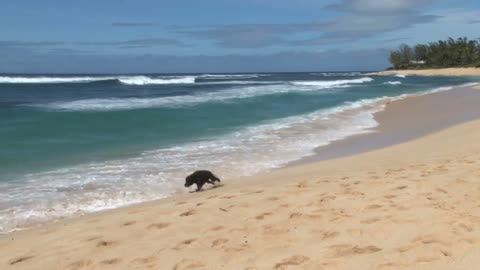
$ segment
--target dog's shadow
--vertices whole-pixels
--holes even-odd
[[[217,184],[215,185],[214,185],[210,187],[205,189],[203,187],[201,190],[197,191],[196,190],[190,191],[188,192],[191,193],[201,192],[208,191],[214,189],[219,188],[224,186],[224,184]]]

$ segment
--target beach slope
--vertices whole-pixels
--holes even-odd
[[[424,137],[378,150],[348,157],[285,168],[252,177],[229,182],[224,186],[207,191],[90,215],[0,237],[0,269],[252,269],[476,269],[480,263],[480,121],[472,121]]]
[[[396,70],[389,70],[377,72],[368,75],[394,75],[398,74],[407,75],[411,75],[434,76],[480,76],[480,68],[476,68],[470,67],[472,68],[450,68],[428,69],[418,69]]]

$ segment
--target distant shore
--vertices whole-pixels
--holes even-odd
[[[390,70],[375,72],[366,75],[398,75],[396,74],[405,75],[411,75],[434,76],[480,76],[480,68],[475,68],[451,68],[429,69],[420,69],[394,70]]]
[[[170,198],[59,221],[33,229],[0,236],[0,269],[197,269],[366,269],[473,269],[480,264],[480,231],[476,229],[480,224],[478,177],[480,166],[480,146],[477,142],[480,135],[480,121],[474,120],[416,139],[377,150],[336,159],[294,166],[226,182],[225,186],[198,193],[174,196]],[[437,94],[427,95],[417,102],[414,98],[391,102],[379,117],[384,118],[399,114],[406,110],[419,110],[419,102],[426,106],[426,97],[445,98],[462,113],[465,108],[463,100],[468,97],[480,99],[473,89],[462,89],[464,97]],[[441,119],[452,112],[442,106],[431,106],[429,114]]]

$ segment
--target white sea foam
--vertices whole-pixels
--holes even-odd
[[[83,83],[100,81],[111,80],[116,80],[123,84],[132,85],[162,84],[190,84],[195,83],[195,76],[169,76],[159,77],[137,76],[115,76],[93,77],[86,76],[84,77],[20,77],[14,77],[2,76],[0,79],[0,83],[30,84],[40,84],[63,83]]]
[[[295,81],[291,83],[295,85],[309,86],[313,86],[330,87],[339,86],[347,84],[359,84],[373,81],[373,79],[369,77],[365,77],[361,78],[348,80],[344,80],[324,81]]]
[[[406,78],[407,75],[401,74],[396,74],[394,75],[395,77]]]
[[[403,83],[399,81],[389,81],[384,83],[384,84],[395,85],[399,85]]]
[[[75,83],[90,82],[117,79],[114,77],[16,77],[0,76],[0,83],[15,83],[19,84],[26,83],[24,84],[46,83]]]
[[[269,121],[253,126],[241,128],[226,135],[164,149],[149,151],[133,158],[81,165],[47,172],[28,175],[24,181],[13,181],[9,184],[1,184],[0,203],[2,207],[0,214],[0,231],[7,231],[43,221],[82,214],[165,197],[177,192],[185,192],[182,186],[185,175],[197,168],[215,168],[215,173],[223,179],[227,179],[241,175],[249,175],[281,166],[310,153],[314,148],[351,135],[366,132],[377,125],[373,117],[373,113],[382,109],[387,99],[380,98],[346,103],[339,107],[318,111],[310,114]]]
[[[284,84],[284,81],[261,81],[243,80],[224,80],[220,81],[212,81],[196,82],[196,84],[203,85],[227,85],[234,84],[238,85],[257,84],[272,84],[270,85],[277,84]]]
[[[199,75],[198,78],[215,79],[243,79],[256,78],[261,77],[268,76],[268,74],[202,74],[204,75]]]
[[[118,79],[121,83],[129,85],[138,85],[161,84],[191,84],[195,83],[196,76],[171,77],[157,78],[153,78],[145,76],[133,76],[131,77],[119,77]]]
[[[363,74],[364,73],[358,72],[324,72],[320,73],[310,73],[310,75],[327,76],[325,77],[338,76],[359,76]]]
[[[48,76],[35,76],[31,77],[11,76],[0,76],[0,83],[31,84],[40,84],[63,83],[82,83],[99,81],[110,80],[117,80],[121,83],[129,85],[167,84],[190,84],[195,83],[196,78],[215,80],[227,80],[232,79],[237,80],[262,77],[268,74],[203,74],[205,75],[189,76],[145,76],[141,75],[137,76],[69,76],[62,77]]]
[[[292,85],[288,83],[284,84],[264,85],[258,85],[230,88],[221,91],[211,92],[189,95],[161,97],[147,98],[118,98],[96,99],[90,99],[62,102],[56,102],[45,104],[38,104],[34,106],[57,110],[84,111],[96,111],[127,110],[157,107],[163,107],[172,108],[186,106],[192,106],[200,103],[211,102],[218,102],[235,99],[249,98],[259,96],[278,94],[293,92],[311,92],[320,91],[328,89],[337,89],[350,87],[349,83],[360,83],[360,81],[370,81],[370,78],[362,78],[364,79],[336,81],[331,82],[327,81],[323,83],[314,80],[313,84],[304,84]]]

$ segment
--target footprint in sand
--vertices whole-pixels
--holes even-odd
[[[436,188],[436,191],[446,194],[447,194],[449,193],[445,190],[441,188]]]
[[[291,213],[289,217],[289,219],[291,219],[298,218],[302,216],[302,213],[296,212],[292,213]]]
[[[167,223],[153,223],[155,224],[151,224],[147,226],[147,229],[151,230],[152,229],[162,229],[167,227],[171,224]]]
[[[299,182],[301,183],[297,183],[296,187],[299,188],[306,188],[307,186],[306,182]]]
[[[212,248],[216,248],[228,242],[230,240],[223,238],[219,238],[221,239],[217,239],[212,242],[211,246]]]
[[[295,255],[288,258],[283,259],[281,262],[277,263],[274,265],[274,269],[277,269],[282,270],[287,269],[288,266],[297,266],[302,264],[310,259],[309,257],[301,255]]]
[[[436,244],[444,246],[448,246],[451,244],[449,243],[439,239],[434,236],[419,236],[419,237],[414,238],[412,242],[416,243],[420,243],[425,245]]]
[[[366,246],[364,247],[348,245],[335,245],[330,247],[332,249],[334,258],[335,257],[341,257],[355,255],[360,255],[373,253],[381,251],[382,249],[373,245]]]
[[[218,231],[224,229],[224,227],[222,226],[217,226],[213,227],[209,230],[212,231]]]
[[[80,261],[76,261],[68,265],[67,268],[69,270],[85,269],[87,267],[93,264],[93,261],[91,260],[78,260]]]
[[[135,258],[136,259],[132,260],[132,263],[139,264],[147,264],[153,262],[155,260],[155,256],[151,256],[147,257]]]
[[[460,223],[456,225],[461,228],[463,230],[467,232],[471,232],[473,231],[473,227],[471,225],[467,225],[464,223]]]
[[[124,221],[123,226],[130,226],[136,223],[136,221],[126,221],[128,222],[125,222]]]
[[[198,261],[189,259],[183,259],[175,265],[173,269],[174,270],[180,270],[195,269],[199,268],[204,267],[204,264]]]
[[[189,210],[185,212],[180,214],[180,216],[184,217],[185,216],[190,216],[195,214],[196,212],[196,211],[192,209],[190,210]]]
[[[233,247],[229,247],[223,250],[226,252],[229,253],[236,253],[244,251],[250,248],[250,247],[247,243],[243,243],[245,244],[242,244],[238,246]]]
[[[15,264],[23,262],[31,259],[35,257],[33,256],[23,256],[21,257],[15,258],[9,261],[10,266],[11,265],[15,265]]]
[[[119,263],[122,260],[118,258],[112,258],[114,259],[109,259],[101,261],[100,263],[106,265],[111,265]]]
[[[368,224],[376,223],[377,222],[381,220],[380,218],[371,218],[369,219],[368,219],[361,221],[361,223]]]
[[[113,241],[99,241],[96,246],[99,247],[105,247],[110,246],[116,243]]]
[[[320,238],[321,240],[325,240],[337,237],[339,234],[339,232],[333,231],[324,231],[321,230],[317,232],[320,233]]]
[[[88,238],[85,240],[89,242],[92,241],[97,240],[101,238],[101,236],[92,236]]]
[[[414,248],[415,247],[410,245],[408,246],[403,246],[396,249],[401,253],[407,252],[408,251]]]
[[[182,241],[178,244],[172,249],[179,250],[180,250],[191,244],[197,240],[194,238],[191,239],[189,239]]]
[[[272,213],[266,212],[267,213],[263,213],[255,217],[255,219],[260,220],[262,220],[266,217],[264,216],[272,215]]]
[[[382,206],[384,205],[373,204],[368,206],[367,205],[367,209],[376,209],[384,207]]]

